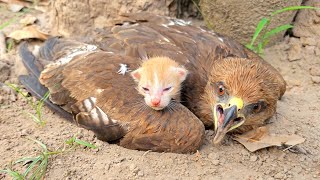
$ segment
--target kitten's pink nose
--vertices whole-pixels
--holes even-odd
[[[159,98],[155,98],[151,100],[152,105],[156,107],[160,105],[160,99]]]

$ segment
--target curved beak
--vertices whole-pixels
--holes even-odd
[[[240,112],[242,112],[243,104],[243,100],[239,98],[235,97],[231,97],[227,103],[222,103],[216,104],[213,108],[215,134],[214,138],[213,143],[216,144],[222,141],[226,133],[240,126],[244,123],[245,119],[244,115]]]

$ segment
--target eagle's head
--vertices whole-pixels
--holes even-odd
[[[213,66],[210,76],[208,76],[208,81],[202,98],[206,103],[213,120],[215,134],[213,142],[218,143],[222,140],[226,133],[236,129],[241,132],[256,126],[262,125],[266,119],[270,118],[275,112],[277,100],[282,96],[281,88],[273,72],[271,72],[266,63],[259,60],[255,60],[240,58],[227,58],[225,59],[217,60]]]

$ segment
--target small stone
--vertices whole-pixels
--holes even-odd
[[[305,54],[314,55],[315,53],[315,46],[306,46],[303,51],[304,51]]]
[[[273,177],[276,179],[283,179],[285,176],[286,175],[281,172],[280,172],[278,173]]]
[[[318,42],[318,39],[311,37],[313,38],[309,37],[301,37],[300,39],[301,43],[305,46],[316,46]]]
[[[311,79],[313,83],[318,84],[320,83],[320,76],[311,76]]]
[[[139,171],[137,175],[140,177],[143,177],[144,175],[145,174],[141,171]]]
[[[31,134],[30,130],[26,129],[25,129],[21,131],[20,136],[26,136]]]
[[[258,159],[259,158],[255,155],[253,155],[250,157],[250,161],[253,162],[257,161]]]
[[[309,69],[311,75],[314,76],[320,76],[320,66],[314,66]]]
[[[15,4],[9,4],[8,7],[10,11],[14,12],[18,12],[23,8],[25,7],[23,5]]]
[[[11,102],[15,102],[17,100],[17,96],[14,94],[10,94],[9,99]]]
[[[110,169],[111,165],[111,164],[109,163],[105,165],[105,170],[109,171],[108,170]]]
[[[290,61],[294,61],[302,59],[302,48],[300,44],[293,44],[288,51],[288,60]]]
[[[242,149],[240,153],[242,156],[249,156],[249,152],[247,150],[243,149]]]
[[[288,79],[287,82],[288,85],[293,86],[301,86],[301,81],[300,80],[292,79]]]
[[[134,164],[130,164],[129,166],[129,170],[132,171],[134,171],[135,170],[137,166]]]
[[[317,175],[313,175],[313,178],[317,178],[318,176]]]
[[[212,164],[216,166],[217,165],[219,165],[220,161],[218,160],[214,160],[213,159]]]
[[[140,169],[139,168],[135,168],[133,171],[134,174],[138,174],[140,171]]]
[[[208,156],[209,159],[215,160],[219,160],[219,155],[216,153],[210,153]]]

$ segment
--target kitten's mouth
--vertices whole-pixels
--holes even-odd
[[[160,110],[164,109],[164,107],[156,106],[149,106],[153,109],[156,110]]]

